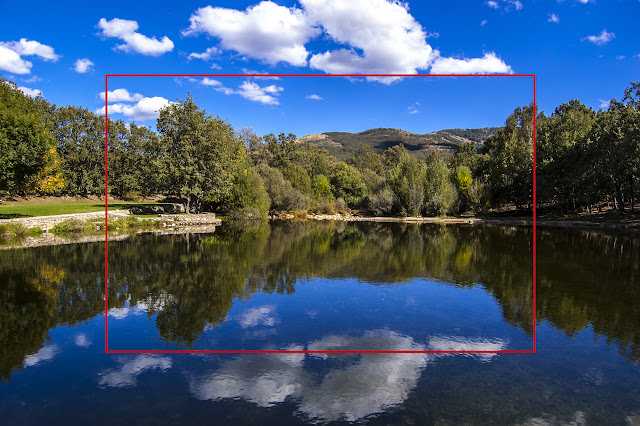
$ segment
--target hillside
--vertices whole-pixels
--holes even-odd
[[[337,132],[330,132],[308,135],[296,140],[301,143],[309,143],[324,148],[337,158],[343,160],[350,156],[362,142],[373,147],[376,152],[381,153],[390,147],[400,144],[404,144],[405,148],[421,157],[426,157],[430,151],[436,150],[448,157],[454,153],[458,145],[464,142],[474,142],[479,147],[485,142],[488,137],[496,133],[498,127],[476,129],[448,129],[426,134],[416,134],[397,129],[387,128],[379,128],[367,130],[359,133]]]

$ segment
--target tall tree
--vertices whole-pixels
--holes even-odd
[[[30,178],[34,177],[45,168],[49,162],[47,155],[54,144],[54,140],[49,131],[37,102],[22,93],[14,83],[0,78],[0,191],[14,192],[21,190]]]
[[[488,155],[486,172],[494,205],[498,206],[506,204],[513,204],[519,209],[526,205],[532,206],[533,156],[533,104],[525,107],[518,107],[507,119],[504,127],[493,136],[488,139],[483,148],[484,153]]]
[[[243,168],[246,156],[242,143],[235,138],[231,126],[219,118],[208,115],[196,105],[190,94],[185,100],[180,100],[161,110],[157,122],[157,128],[162,138],[163,148],[163,162],[165,174],[164,182],[167,190],[185,198],[186,211],[200,213],[205,198],[216,208],[220,208],[229,200],[236,176]]]

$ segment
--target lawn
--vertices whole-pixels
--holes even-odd
[[[0,219],[6,219],[26,217],[44,216],[94,212],[104,211],[104,203],[99,201],[58,202],[53,202],[34,204],[13,203],[7,202],[0,204]],[[118,202],[109,203],[109,210],[116,210],[127,209],[133,206],[140,205],[160,205],[164,203],[149,203],[127,202],[118,201]]]

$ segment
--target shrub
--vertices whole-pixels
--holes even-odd
[[[53,234],[62,234],[60,235],[71,234],[86,233],[94,230],[94,226],[90,222],[84,221],[77,219],[69,219],[58,223],[52,227],[51,232]]]
[[[376,216],[388,216],[392,215],[394,206],[394,195],[390,188],[387,187],[377,192],[370,198],[369,203],[369,208],[372,213]]]

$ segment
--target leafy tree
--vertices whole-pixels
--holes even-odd
[[[506,120],[505,127],[501,129],[493,136],[488,139],[484,146],[484,153],[488,154],[486,173],[491,193],[493,204],[497,206],[508,204],[513,204],[519,209],[525,205],[532,205],[533,157],[533,104],[525,107],[518,107]]]
[[[254,168],[248,167],[237,175],[236,181],[233,187],[231,197],[228,204],[228,209],[231,215],[236,217],[252,219],[265,218],[268,214],[271,202],[262,179],[258,173]]]
[[[256,170],[262,178],[264,186],[271,201],[271,209],[277,211],[284,211],[305,210],[309,208],[310,202],[309,197],[292,187],[290,182],[286,180],[278,169],[263,163],[256,167]]]
[[[460,166],[465,166],[470,169],[473,174],[476,175],[478,171],[481,156],[479,153],[475,143],[471,142],[466,142],[457,146],[457,149],[451,159],[451,168],[455,170]]]
[[[54,140],[49,131],[36,101],[23,94],[14,83],[0,78],[0,191],[15,192],[21,190],[28,180],[36,178],[51,161],[51,149],[54,145]]]
[[[392,170],[389,180],[390,185],[399,202],[404,214],[411,216],[415,216],[420,215],[423,207],[425,194],[424,189],[424,182],[425,172],[424,163],[419,160],[414,156],[410,155],[407,150],[402,150],[399,155],[398,162]]]
[[[320,174],[315,176],[314,175],[311,185],[313,196],[317,199],[327,200],[331,201],[334,198],[331,190],[331,186],[329,180],[325,175]]]
[[[350,206],[354,206],[362,200],[366,195],[366,187],[363,182],[360,172],[355,168],[343,162],[340,162],[335,164],[331,172],[330,179],[332,186],[333,193],[336,198],[341,198]]]
[[[188,96],[185,100],[180,100],[161,110],[157,122],[157,127],[162,139],[166,190],[185,197],[185,207],[187,212],[199,213],[202,208],[202,203],[205,199],[215,207],[221,208],[230,197],[237,175],[242,169],[246,155],[243,146],[234,136],[232,127],[218,117],[214,118],[196,105],[192,97]]]
[[[450,172],[445,162],[439,154],[434,151],[427,157],[424,176],[424,192],[425,190],[424,210],[425,214],[431,216],[440,216],[452,212],[457,199],[457,194],[456,189],[450,178]]]
[[[104,193],[105,174],[104,131],[104,119],[84,108],[66,106],[55,110],[53,117],[54,134],[57,144],[57,151],[60,157],[60,164],[66,184],[66,191],[74,195],[88,195],[93,194],[100,195]],[[123,122],[109,122],[109,139],[111,143],[126,137],[127,130]]]

